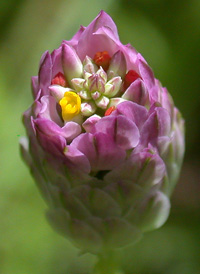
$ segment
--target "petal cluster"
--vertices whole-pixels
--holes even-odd
[[[71,239],[82,250],[97,253],[105,247],[114,248],[120,247],[138,240],[144,232],[160,227],[167,219],[170,207],[169,197],[176,183],[179,174],[184,152],[184,122],[169,93],[154,76],[153,72],[143,57],[133,48],[129,45],[124,45],[120,42],[115,24],[105,12],[101,11],[88,27],[81,27],[70,41],[63,41],[60,47],[51,53],[45,52],[41,58],[38,76],[32,77],[32,89],[34,101],[30,108],[24,113],[23,119],[27,134],[27,139],[22,140],[22,155],[30,168],[40,190],[49,205],[48,217],[53,227],[60,232]]]

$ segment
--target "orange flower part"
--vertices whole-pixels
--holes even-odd
[[[107,51],[103,51],[101,52],[97,52],[94,57],[93,59],[96,65],[100,66],[106,71],[108,69],[110,62],[111,58]]]
[[[56,75],[51,82],[51,85],[59,85],[65,87],[67,86],[67,82],[64,75],[60,72],[57,74]]]
[[[108,116],[116,109],[115,106],[111,106],[111,107],[107,109],[104,115],[104,116]]]
[[[124,84],[124,89],[126,90],[131,84],[132,83],[139,78],[141,78],[139,74],[135,71],[133,70],[129,70],[127,74],[125,75]]]

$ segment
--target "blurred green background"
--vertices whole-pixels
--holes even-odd
[[[63,39],[70,39],[78,29],[81,24],[87,26],[97,15],[102,8],[109,13],[117,24],[121,41],[125,44],[130,42],[146,59],[154,71],[156,78],[160,79],[163,85],[167,86],[174,99],[175,103],[181,111],[186,121],[186,138],[187,148],[183,167],[179,183],[172,198],[172,209],[170,217],[165,225],[157,231],[146,234],[140,242],[119,252],[122,258],[121,266],[125,274],[200,274],[200,125],[200,0],[106,0],[102,1],[60,0],[7,0],[0,3],[0,127],[1,131],[0,148],[0,274],[88,274],[92,268],[96,260],[95,256],[87,254],[80,256],[77,249],[67,240],[53,232],[47,223],[44,214],[46,207],[26,167],[20,158],[18,142],[20,137],[24,135],[24,131],[21,121],[21,113],[31,105],[30,76],[36,75],[41,54],[47,49],[51,51],[58,46]]]

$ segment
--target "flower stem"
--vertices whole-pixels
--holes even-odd
[[[123,274],[123,272],[119,271],[118,264],[119,264],[119,260],[116,258],[116,254],[113,252],[105,252],[107,253],[99,254],[98,258],[98,262],[96,264],[94,268],[93,274]]]

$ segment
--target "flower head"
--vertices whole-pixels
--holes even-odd
[[[51,53],[45,52],[41,59],[38,76],[32,78],[33,104],[24,114],[23,118],[28,138],[22,141],[22,155],[29,166],[40,189],[49,206],[48,217],[53,227],[71,239],[82,249],[96,253],[106,247],[112,248],[120,247],[138,240],[143,232],[160,227],[168,217],[170,205],[169,198],[177,180],[183,158],[184,148],[184,123],[168,92],[155,77],[150,67],[141,55],[129,45],[124,45],[120,42],[115,24],[106,12],[102,11],[87,28],[82,27],[70,41],[63,41],[60,47]]]

